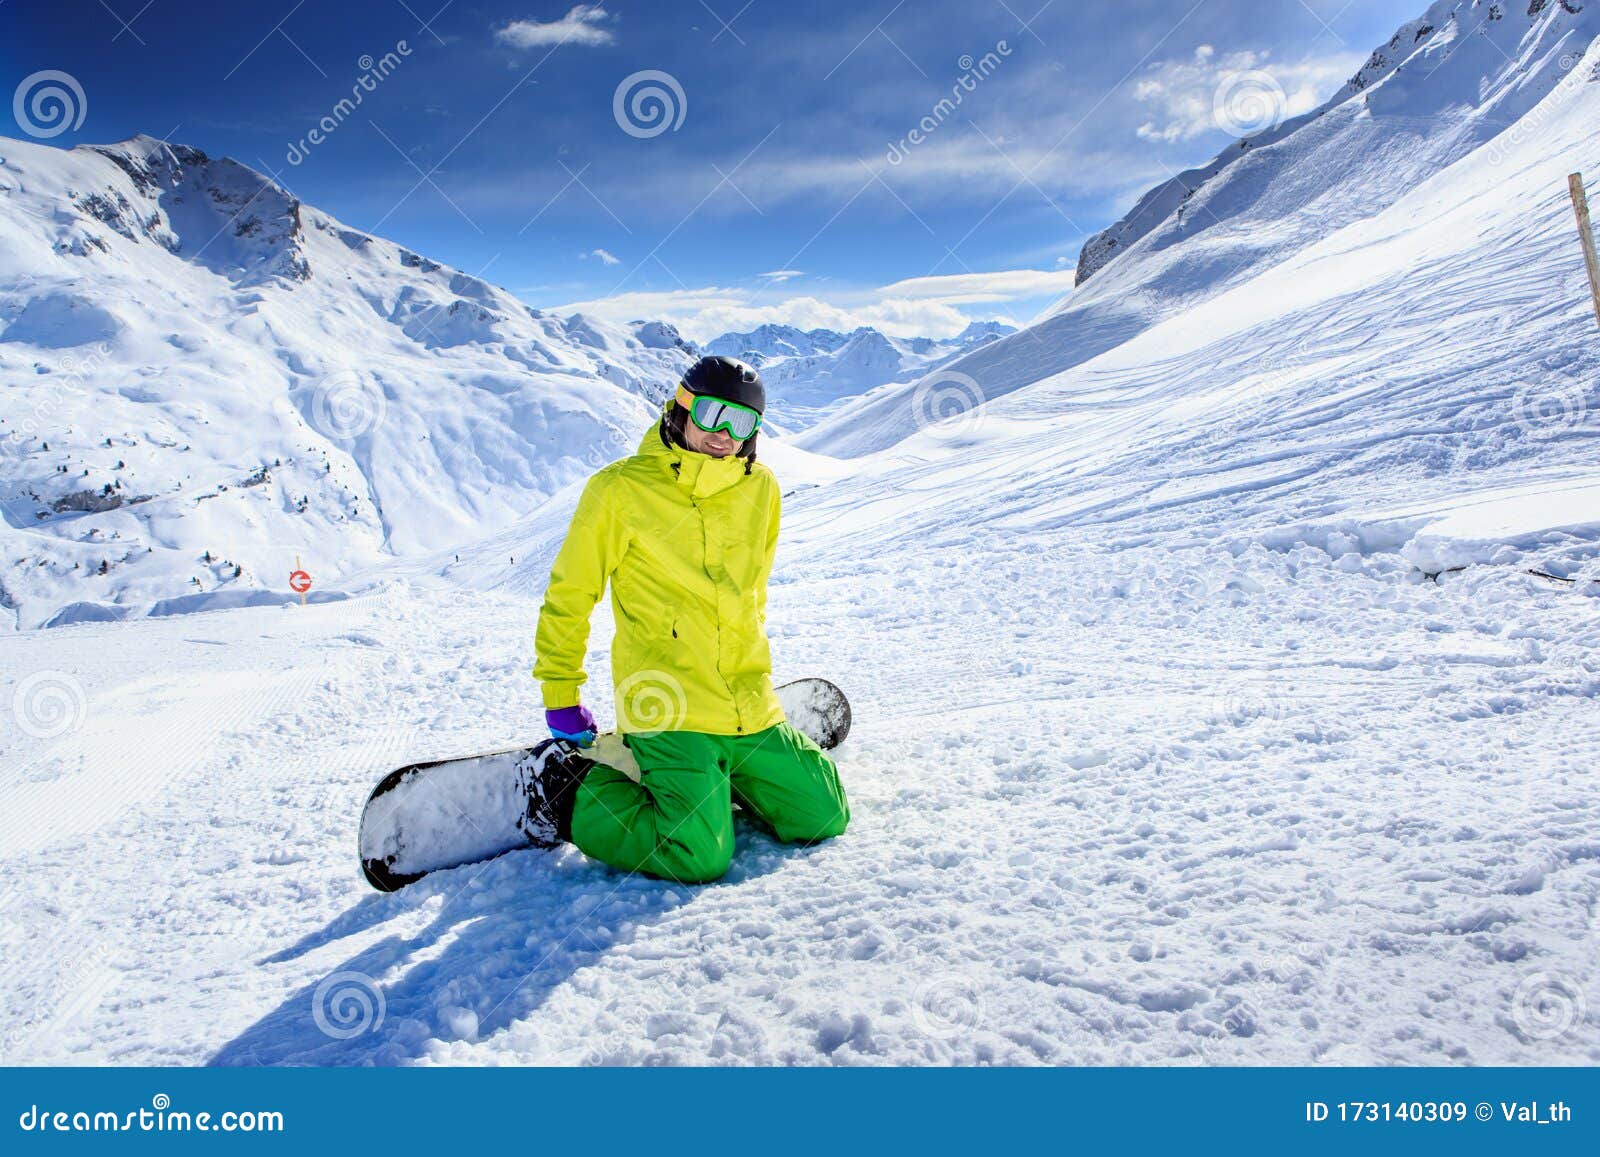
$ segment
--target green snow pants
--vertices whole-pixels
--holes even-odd
[[[721,877],[729,868],[734,846],[732,806],[735,802],[784,842],[815,842],[841,834],[849,820],[849,807],[834,764],[813,741],[785,722],[745,737],[681,731],[626,735],[623,739],[639,765],[642,777],[637,783],[615,768],[597,762],[578,787],[571,822],[572,842],[587,855],[621,869],[687,883],[707,882]]]

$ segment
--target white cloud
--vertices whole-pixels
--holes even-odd
[[[615,34],[604,25],[611,18],[601,4],[579,4],[570,9],[564,17],[554,21],[517,20],[495,31],[496,41],[517,48],[524,49],[549,45],[567,44],[593,46],[607,45],[615,41]]]
[[[921,299],[934,299],[956,304],[979,304],[1024,299],[1064,292],[1072,287],[1073,272],[1019,269],[1014,270],[930,276],[902,280],[883,287],[879,292],[892,296]]]
[[[1153,115],[1135,130],[1140,139],[1168,144],[1220,131],[1233,136],[1246,135],[1315,109],[1334,93],[1366,59],[1361,54],[1340,53],[1288,63],[1273,62],[1268,52],[1238,51],[1220,54],[1212,45],[1200,45],[1189,59],[1165,61],[1151,66],[1133,85],[1133,99],[1152,108]]]
[[[783,269],[759,274],[758,276],[764,279],[775,282],[781,282],[803,276],[805,271]]]
[[[601,261],[604,265],[611,266],[619,264],[621,260],[604,248],[596,248],[590,251],[579,254],[581,260],[593,257]]]
[[[790,324],[803,329],[824,328],[845,331],[867,325],[896,337],[949,337],[979,318],[1012,321],[1004,306],[1052,299],[1071,289],[1073,270],[1018,270],[907,278],[881,287],[842,291],[828,299],[806,294],[773,301],[754,288],[714,286],[683,290],[630,292],[556,307],[560,313],[581,312],[620,322],[657,317],[671,322],[693,341],[705,341],[730,331],[744,331],[766,323]]]

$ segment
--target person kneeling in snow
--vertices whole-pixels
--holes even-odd
[[[767,589],[779,528],[781,497],[776,479],[754,452],[766,395],[758,373],[735,358],[705,357],[691,367],[634,455],[599,470],[587,483],[552,569],[537,627],[535,667],[552,736],[530,786],[530,822],[611,866],[683,882],[710,882],[727,872],[733,851],[733,801],[787,842],[814,842],[841,834],[850,816],[834,762],[786,720],[770,680],[771,662],[764,626]],[[609,580],[616,626],[612,663],[618,729],[641,770],[640,782],[581,753],[595,741],[597,722],[579,697],[591,615]]]

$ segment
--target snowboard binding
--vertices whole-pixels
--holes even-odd
[[[526,797],[526,810],[517,822],[517,827],[533,846],[546,848],[570,841],[572,812],[578,785],[596,762],[583,754],[583,749],[569,740],[552,738],[535,746],[516,765],[518,787]]]

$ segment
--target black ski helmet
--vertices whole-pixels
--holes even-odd
[[[714,397],[746,406],[764,414],[765,402],[764,386],[756,369],[737,359],[723,356],[705,356],[684,372],[682,385],[692,393]],[[659,431],[663,443],[687,448],[684,429],[689,413],[680,403],[674,402],[660,422]],[[755,458],[759,430],[743,441],[737,456],[745,461],[745,473],[749,474]]]
[[[705,356],[685,371],[682,381],[691,393],[710,396],[745,406],[763,414],[766,402],[764,385],[756,369],[737,359],[723,356]]]

